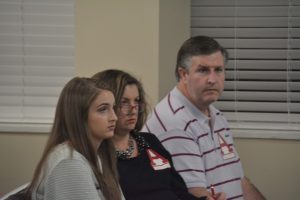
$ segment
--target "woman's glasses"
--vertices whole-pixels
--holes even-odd
[[[133,106],[130,102],[124,102],[122,103],[118,106],[118,107],[123,114],[130,114],[134,110],[139,113],[143,112],[144,110],[144,104],[140,102],[134,102]]]

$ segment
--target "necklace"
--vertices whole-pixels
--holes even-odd
[[[127,159],[131,157],[133,153],[134,149],[134,140],[132,136],[130,134],[128,142],[128,148],[124,150],[116,150],[116,154],[118,158],[125,159]]]

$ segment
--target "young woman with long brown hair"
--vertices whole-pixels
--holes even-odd
[[[51,200],[71,200],[119,200],[124,199],[123,195],[119,186],[116,164],[116,158],[113,145],[110,138],[113,136],[117,118],[114,111],[115,98],[113,94],[104,83],[98,83],[97,88],[94,80],[87,78],[80,78],[76,77],[69,81],[65,86],[62,91],[57,105],[54,122],[48,141],[41,159],[35,171],[34,176],[27,190],[27,199],[40,200],[44,199]]]

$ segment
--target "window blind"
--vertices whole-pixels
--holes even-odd
[[[74,4],[73,0],[0,0],[0,131],[4,132],[8,131],[21,132],[43,132],[48,131],[53,121],[54,114],[56,105],[61,89],[70,78],[74,76]]]
[[[199,35],[208,35],[213,37],[219,41],[229,52],[230,56],[229,62],[226,68],[226,75],[225,88],[220,100],[214,104],[222,111],[228,120],[235,136],[242,137],[274,138],[293,139],[300,139],[300,1],[298,0],[219,0],[192,0],[191,5],[191,32],[192,36]]]

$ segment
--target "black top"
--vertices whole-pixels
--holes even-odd
[[[132,135],[138,145],[139,154],[137,157],[126,159],[118,158],[118,167],[120,178],[120,184],[126,200],[204,200],[207,198],[198,198],[188,193],[186,186],[182,178],[175,170],[170,155],[166,149],[162,146],[160,142],[156,137],[156,136],[150,133],[136,133]],[[152,152],[152,160],[158,158],[160,162],[153,162],[152,165],[147,151]],[[165,159],[166,162],[161,162]]]

